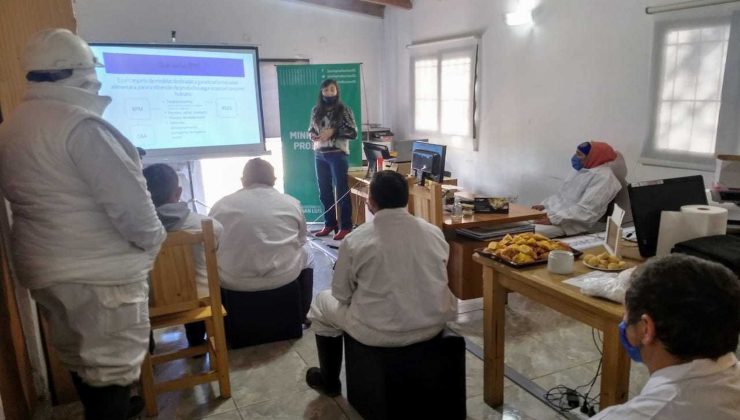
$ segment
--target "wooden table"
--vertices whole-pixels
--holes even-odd
[[[562,283],[564,280],[590,271],[579,259],[575,263],[574,273],[570,275],[558,275],[548,272],[545,265],[535,266],[530,268],[516,269],[477,254],[472,258],[483,266],[484,328],[484,401],[494,408],[504,403],[504,350],[505,300],[507,292],[515,292],[586,324],[603,332],[603,357],[601,379],[600,409],[625,402],[628,398],[630,359],[620,344],[618,324],[622,321],[624,310],[622,305],[582,294],[576,287]],[[587,251],[593,253],[601,253],[600,248]],[[634,265],[634,261],[627,264]]]
[[[523,206],[515,204],[510,204],[509,214],[490,214],[476,213],[471,216],[466,216],[459,222],[453,222],[449,213],[445,213],[443,229],[447,240],[450,246],[450,255],[448,265],[448,279],[451,290],[456,297],[463,300],[483,297],[482,276],[482,267],[474,262],[472,258],[475,249],[487,246],[489,241],[481,241],[461,236],[456,233],[456,229],[479,227],[492,227],[498,224],[502,224],[532,220],[542,217],[542,212]]]

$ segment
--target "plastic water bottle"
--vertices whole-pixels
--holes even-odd
[[[455,197],[454,199],[454,203],[452,209],[452,213],[451,217],[453,223],[460,222],[462,221],[463,217],[463,208],[459,197]]]

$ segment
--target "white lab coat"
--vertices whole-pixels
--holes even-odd
[[[303,247],[307,242],[307,227],[300,204],[295,198],[281,193],[272,187],[258,184],[249,188],[242,189],[219,200],[212,208],[210,216],[224,225],[217,256],[221,284],[224,289],[239,291],[257,291],[274,289],[285,285],[295,280],[308,263],[308,253]]]
[[[597,420],[641,420],[645,419],[686,420],[704,419],[709,420],[734,420],[740,418],[740,365],[735,355],[730,352],[717,360],[701,359],[661,369],[652,374],[640,394],[624,404],[607,408],[591,419]]]
[[[541,203],[545,207],[545,211],[552,224],[558,226],[568,235],[573,235],[587,231],[604,215],[610,202],[611,202],[623,187],[608,164],[594,168],[581,170],[573,173],[565,180],[557,194],[550,196]]]
[[[0,127],[0,184],[13,212],[13,255],[19,281],[32,291],[50,325],[52,341],[63,363],[91,385],[129,384],[138,378],[140,365],[147,350],[149,330],[147,276],[166,233],[156,216],[141,170],[141,164],[136,150],[124,136],[100,117],[110,100],[79,88],[46,83],[30,85],[23,101]]]
[[[185,202],[179,202],[177,203],[167,203],[156,208],[157,214],[168,232],[183,231],[200,231],[202,228],[202,220],[212,220],[214,236],[217,247],[223,230],[223,226],[218,221],[204,215],[199,214],[190,210]],[[209,289],[203,245],[195,245],[193,249],[198,295],[201,298],[209,295]]]
[[[317,296],[309,313],[316,334],[335,337],[345,331],[359,341],[367,345],[389,347],[402,346],[430,339],[440,332],[457,313],[457,301],[449,289],[447,273],[449,247],[440,229],[409,214],[405,208],[379,210],[373,220],[362,225],[345,238],[341,244],[330,291],[324,291]]]

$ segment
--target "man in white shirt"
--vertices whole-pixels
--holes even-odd
[[[141,398],[129,400],[131,384],[138,381],[149,341],[148,290],[147,277],[166,234],[156,215],[147,191],[137,150],[117,129],[101,117],[111,98],[99,95],[100,85],[94,68],[100,66],[86,42],[66,29],[48,29],[34,35],[28,43],[23,59],[28,85],[23,100],[0,128],[0,187],[11,205],[13,216],[13,258],[20,283],[30,290],[49,326],[51,341],[65,367],[72,372],[74,383],[84,407],[86,419],[126,419],[144,407]]]
[[[212,209],[209,215],[223,225],[217,257],[222,289],[244,292],[253,292],[277,289],[295,281],[301,282],[302,317],[306,315],[312,299],[312,276],[302,276],[301,272],[310,266],[309,252],[304,247],[307,243],[307,227],[299,201],[288,195],[281,193],[274,188],[275,179],[274,169],[270,163],[259,158],[248,160],[243,171],[242,184],[244,188],[219,200]]]
[[[341,391],[339,376],[342,358],[342,333],[346,332],[361,343],[372,346],[389,347],[405,346],[430,339],[437,335],[456,314],[458,303],[448,288],[447,267],[449,247],[439,228],[409,214],[406,208],[408,200],[408,184],[402,175],[391,171],[379,171],[372,179],[369,190],[368,205],[375,216],[373,220],[362,225],[346,237],[340,247],[331,289],[321,292],[316,298],[309,314],[315,332],[320,368],[310,368],[305,376],[308,385],[329,396],[337,396]]]
[[[620,326],[622,343],[632,359],[645,364],[651,376],[639,395],[622,405],[610,407],[596,415],[593,419],[655,419],[688,420],[700,419],[727,420],[740,418],[740,365],[735,355],[740,331],[740,280],[730,271],[721,265],[689,256],[674,254],[665,257],[653,259],[637,270],[625,298],[626,311],[624,320]]]
[[[202,229],[201,222],[208,217],[189,210],[187,203],[180,201],[182,190],[179,184],[179,178],[176,171],[166,164],[158,163],[146,167],[143,172],[158,217],[167,231],[172,232],[184,230],[198,231]],[[205,256],[202,244],[197,246],[194,257],[198,298],[207,297],[209,294],[208,281],[205,264]],[[205,343],[205,321],[185,324],[186,337],[190,348]],[[213,225],[214,238],[217,245],[224,228],[219,222],[214,220]]]

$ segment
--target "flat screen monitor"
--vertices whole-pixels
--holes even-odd
[[[157,44],[120,44],[92,43],[91,48],[104,67],[95,69],[102,86],[100,93],[111,97],[112,101],[102,116],[114,125],[136,146],[146,149],[146,160],[190,160],[212,157],[264,154],[265,150],[257,48],[243,46]]]
[[[414,141],[412,149],[412,163],[411,165],[412,173],[422,185],[424,179],[429,179],[442,184],[444,177],[444,173],[446,153],[446,146],[418,141]]]
[[[702,175],[691,176],[635,183],[629,184],[628,189],[640,254],[644,257],[653,257],[656,253],[661,214],[662,211],[679,211],[681,206],[696,204],[708,204]]]
[[[380,144],[373,142],[363,141],[363,150],[368,163],[368,169],[366,177],[370,177],[378,171],[383,169],[377,167],[377,163],[378,159],[388,160],[392,158],[389,149],[387,145]]]
[[[412,153],[413,143],[418,141],[421,142],[428,142],[428,139],[411,139],[403,140],[394,138],[393,142],[393,149],[396,153],[396,162],[410,162],[412,159]]]

